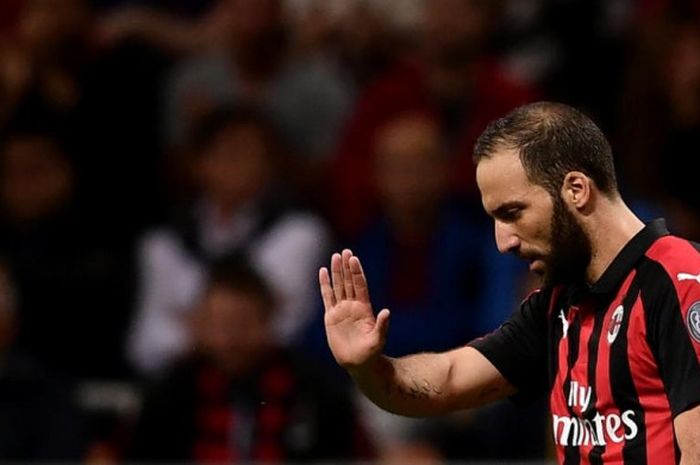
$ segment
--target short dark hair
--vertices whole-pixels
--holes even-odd
[[[611,147],[602,132],[591,119],[578,110],[560,103],[546,102],[538,102],[518,107],[507,115],[490,123],[477,140],[474,150],[474,161],[477,165],[481,159],[492,157],[498,149],[514,149],[518,151],[521,162],[530,181],[544,187],[553,195],[558,195],[564,178],[568,172],[575,171],[583,172],[593,180],[600,191],[610,197],[618,196],[618,190]]]
[[[276,304],[276,299],[270,285],[244,254],[234,253],[220,258],[210,264],[208,272],[208,281],[207,290],[219,287],[252,297],[260,302],[265,317],[269,317],[274,311]]]

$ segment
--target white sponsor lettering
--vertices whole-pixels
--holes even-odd
[[[617,443],[635,438],[640,430],[634,421],[635,411],[628,410],[619,415],[615,414],[603,415],[598,413],[592,420],[576,417],[553,415],[553,431],[555,443],[562,446],[605,445],[610,442]]]
[[[617,415],[608,415],[606,418],[606,431],[608,436],[613,442],[618,443],[622,442],[624,439],[624,434],[617,435],[622,423],[621,418]]]
[[[625,436],[626,439],[631,439],[637,436],[638,432],[638,427],[632,418],[635,414],[635,412],[631,410],[628,410],[622,413],[622,420],[625,426],[627,427],[628,431]]]
[[[633,439],[638,435],[639,429],[634,420],[635,414],[634,410],[626,410],[619,415],[615,413],[604,415],[598,412],[592,419],[584,418],[577,416],[552,415],[554,440],[556,444],[564,446],[599,445],[605,445],[610,442],[619,443],[625,440]],[[592,390],[591,386],[583,386],[575,381],[571,381],[567,404],[571,408],[580,406],[580,411],[583,416],[591,404]]]
[[[586,411],[589,405],[591,399],[592,393],[592,388],[589,386],[582,386],[576,381],[571,381],[568,399],[567,403],[569,407],[580,406],[582,413]]]

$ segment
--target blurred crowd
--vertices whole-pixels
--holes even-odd
[[[515,258],[496,253],[491,224],[481,208],[471,160],[472,144],[488,122],[522,103],[543,99],[567,102],[590,114],[609,136],[615,152],[622,192],[643,219],[664,215],[675,233],[700,240],[700,199],[690,163],[700,147],[700,2],[688,0],[0,0],[0,461],[77,461],[106,464],[128,461],[226,462],[365,461],[400,463],[543,458],[548,452],[544,401],[516,408],[509,403],[439,419],[408,420],[381,412],[357,395],[347,375],[334,364],[325,343],[317,272],[334,251],[348,246],[362,258],[375,307],[393,309],[386,351],[391,356],[456,347],[497,327],[535,283]]]

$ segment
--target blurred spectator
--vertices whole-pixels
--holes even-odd
[[[61,373],[80,378],[91,378],[125,376],[126,368],[121,349],[129,306],[128,254],[111,243],[99,215],[84,209],[76,202],[75,196],[78,185],[75,170],[66,147],[60,138],[42,129],[16,127],[14,131],[6,134],[0,147],[0,253],[6,257],[15,277],[22,300],[18,310],[20,321],[17,343],[42,364]]]
[[[341,233],[351,236],[364,228],[372,217],[377,208],[377,194],[367,173],[371,172],[372,151],[378,130],[385,122],[406,111],[426,112],[440,121],[442,143],[451,155],[450,161],[454,184],[459,190],[474,193],[473,170],[471,163],[471,150],[475,138],[491,119],[534,97],[533,91],[508,76],[489,52],[490,34],[499,12],[498,2],[478,0],[432,0],[425,3],[420,33],[416,41],[416,53],[397,63],[381,75],[364,90],[352,116],[338,143],[328,187],[332,193],[331,203],[335,222]]]
[[[86,200],[96,208],[112,209],[115,236],[128,239],[123,233],[132,233],[144,224],[158,206],[160,183],[155,171],[158,157],[156,120],[156,77],[164,65],[164,60],[145,47],[126,43],[117,48],[103,49],[95,28],[95,17],[88,0],[25,0],[19,5],[15,27],[0,43],[0,128],[20,122],[32,122],[38,119],[48,119],[59,123],[53,130],[73,142],[73,155],[78,169],[85,173],[83,180]],[[124,204],[129,204],[127,219],[117,217],[125,211]],[[129,178],[129,189],[124,189],[123,180]]]
[[[14,343],[18,320],[16,293],[5,265],[0,262],[0,462],[75,461],[79,460],[83,453],[83,423],[77,410],[71,402],[66,386],[17,349]]]
[[[373,180],[382,211],[354,243],[352,250],[363,258],[363,264],[370,288],[374,290],[373,300],[379,308],[390,308],[392,312],[392,329],[386,342],[386,353],[396,356],[425,351],[444,351],[458,346],[497,327],[510,313],[520,298],[516,293],[525,270],[513,257],[499,254],[495,248],[484,246],[491,241],[492,231],[483,213],[451,196],[449,180],[450,161],[441,144],[440,128],[437,121],[423,115],[407,113],[400,116],[379,128],[374,149]]]
[[[324,49],[341,64],[342,70],[356,88],[361,88],[389,66],[399,49],[403,38],[415,29],[415,22],[421,0],[287,0],[290,19],[292,24],[294,48],[299,53],[313,53]]]
[[[423,114],[408,112],[388,121],[378,129],[372,163],[374,184],[379,197],[381,212],[350,246],[354,253],[363,258],[363,266],[376,308],[389,308],[392,312],[391,330],[387,336],[385,350],[389,356],[400,356],[412,353],[444,351],[457,347],[496,328],[518,304],[518,292],[526,270],[513,257],[499,254],[495,247],[487,247],[492,238],[492,231],[484,213],[452,197],[449,180],[450,161],[441,144],[441,130],[436,120]],[[363,410],[380,448],[379,453],[390,463],[410,463],[419,460],[450,458],[454,460],[512,457],[525,450],[523,444],[537,442],[539,450],[543,449],[544,437],[538,430],[499,453],[496,444],[499,430],[516,417],[512,408],[491,409],[488,427],[481,421],[462,421],[408,420],[391,415],[363,401]],[[456,429],[460,430],[462,445],[479,438],[481,450],[489,449],[491,455],[445,440],[437,441],[437,431],[447,434]],[[322,325],[319,320],[316,353],[325,352]],[[479,412],[469,414],[470,420],[481,418]]]
[[[175,70],[166,86],[165,105],[165,121],[166,137],[172,147],[181,147],[200,118],[214,107],[226,103],[258,105],[265,109],[299,156],[317,159],[325,156],[335,141],[336,135],[350,108],[352,98],[351,89],[331,61],[321,55],[293,57],[288,52],[287,33],[281,0],[222,0],[215,13],[226,16],[220,20],[227,23],[227,35],[216,51],[206,52],[187,61]]]
[[[277,310],[273,294],[262,277],[240,258],[228,257],[214,264],[194,319],[196,352],[188,356],[163,379],[147,397],[136,431],[133,452],[133,459],[201,463],[276,463],[297,461],[348,460],[367,458],[355,412],[348,396],[327,380],[308,363],[276,345],[270,323]]]
[[[139,370],[152,375],[160,371],[176,356],[188,347],[186,320],[203,287],[206,266],[212,259],[234,252],[244,253],[267,276],[281,306],[270,322],[278,342],[285,344],[293,343],[311,316],[318,298],[315,277],[322,258],[326,256],[328,241],[325,225],[319,218],[294,206],[289,193],[284,191],[276,168],[281,154],[276,151],[274,131],[257,110],[240,108],[224,108],[214,113],[204,122],[197,138],[196,155],[192,172],[196,173],[197,194],[170,225],[146,235],[141,242],[139,250],[140,276],[140,297],[129,348],[131,359]]]
[[[661,5],[641,16],[634,49],[631,53],[626,77],[627,81],[620,107],[620,126],[622,131],[620,160],[623,185],[637,194],[664,205],[669,212],[669,220],[676,230],[689,237],[700,238],[700,196],[695,188],[695,172],[688,169],[689,158],[700,152],[700,9],[695,2],[671,2],[667,5]]]
[[[41,101],[46,112],[57,115],[67,115],[78,103],[82,94],[80,70],[87,58],[86,35],[90,19],[89,10],[84,0],[69,0],[63,3],[52,0],[26,0],[17,7],[16,24],[11,33],[7,34],[0,47],[0,96],[0,127],[10,118],[30,107],[35,108],[37,101]]]

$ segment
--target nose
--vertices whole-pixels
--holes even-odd
[[[520,239],[514,231],[512,227],[506,223],[496,220],[495,223],[495,234],[496,244],[499,252],[502,253],[512,252],[518,249],[520,245]]]

